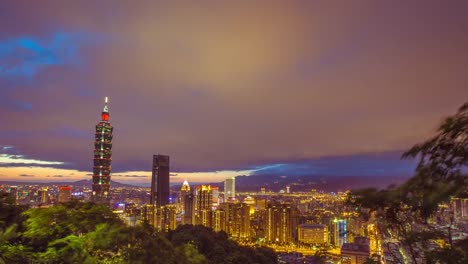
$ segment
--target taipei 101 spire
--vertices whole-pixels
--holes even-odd
[[[101,115],[101,121],[96,125],[95,134],[95,142],[93,174],[92,193],[92,201],[99,203],[108,203],[110,198],[110,183],[111,175],[110,177],[112,154],[112,136],[113,128],[109,121],[108,99],[106,96],[104,108]]]

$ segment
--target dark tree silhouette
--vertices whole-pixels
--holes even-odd
[[[415,145],[401,157],[406,158],[418,158],[418,163],[415,175],[405,183],[399,186],[382,190],[368,189],[354,191],[350,196],[349,202],[353,205],[361,208],[363,217],[367,218],[374,217],[378,219],[379,227],[385,235],[399,238],[403,245],[408,249],[414,263],[425,258],[428,263],[457,263],[452,258],[456,256],[460,263],[468,263],[468,259],[466,247],[466,240],[458,243],[452,243],[453,216],[447,232],[443,232],[428,224],[428,219],[436,213],[441,203],[448,202],[453,196],[466,197],[468,192],[466,169],[468,165],[468,103],[465,103],[455,114],[446,118],[439,127],[435,135],[423,143]],[[437,239],[443,239],[449,241],[448,245],[436,250],[429,250],[428,243]]]

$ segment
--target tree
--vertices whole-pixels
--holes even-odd
[[[465,170],[468,165],[468,103],[465,103],[455,114],[445,119],[439,127],[435,135],[425,142],[416,145],[403,154],[402,158],[418,158],[418,164],[414,176],[400,186],[383,190],[369,189],[354,191],[350,196],[349,202],[353,205],[362,209],[363,216],[367,218],[373,216],[378,219],[379,227],[386,235],[397,237],[408,250],[414,263],[418,263],[418,260],[425,256],[429,262],[433,260],[449,263],[451,257],[457,256],[464,261],[468,261],[467,251],[460,250],[461,246],[467,243],[452,244],[451,233],[453,220],[445,233],[428,224],[428,218],[436,212],[442,202],[447,202],[453,196],[467,197],[467,175]],[[445,239],[449,241],[449,246],[433,251],[428,250],[428,243],[436,239]],[[416,248],[424,248],[424,255],[420,254]]]
[[[206,263],[241,263],[245,264],[254,263],[277,263],[277,257],[273,250],[268,248],[254,248],[241,246],[234,241],[229,239],[226,233],[222,232],[215,232],[211,229],[203,226],[198,226],[184,225],[177,228],[177,229],[168,233],[168,237],[172,244],[176,247],[192,244],[195,249],[206,258]]]
[[[204,255],[200,254],[195,246],[191,243],[186,243],[176,248],[176,253],[177,257],[176,262],[178,264],[202,264],[206,263],[206,259]]]
[[[175,250],[173,245],[161,233],[157,232],[151,226],[148,225],[144,226],[138,226],[130,229],[128,236],[128,248],[123,251],[129,263],[154,263],[156,264],[175,263]]]
[[[468,102],[459,108],[457,113],[446,118],[439,127],[435,136],[424,142],[416,145],[403,154],[403,158],[419,158],[415,176],[407,182],[403,189],[406,194],[411,196],[412,205],[414,210],[419,212],[420,216],[427,220],[428,217],[434,213],[440,203],[449,200],[451,196],[461,196],[466,197],[468,193],[468,181],[467,174],[462,169],[468,167]]]

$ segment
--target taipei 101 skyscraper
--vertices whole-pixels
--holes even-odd
[[[99,203],[108,203],[110,198],[110,183],[111,175],[110,177],[112,154],[112,137],[113,127],[109,121],[108,99],[106,96],[105,101],[105,105],[101,115],[101,121],[96,125],[95,136],[95,142],[93,175],[92,192],[92,201]]]

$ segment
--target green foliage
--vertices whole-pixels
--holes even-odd
[[[15,199],[8,193],[4,192],[0,192],[0,231],[4,230],[13,224],[21,223],[24,219],[22,213],[28,208],[25,206],[15,205]]]
[[[129,246],[125,251],[128,260],[132,263],[175,263],[175,250],[173,246],[161,233],[155,232],[155,230],[149,226],[138,226],[129,230],[130,231],[127,237],[129,238],[128,244]]]
[[[226,233],[222,232],[215,232],[211,229],[201,226],[195,226],[186,225],[182,226],[179,226],[176,230],[169,233],[168,236],[173,245],[177,247],[189,244],[192,244],[200,253],[206,257],[206,263],[277,263],[277,258],[275,253],[270,248],[255,248],[240,246],[235,242],[229,239]]]
[[[276,254],[270,249],[261,248],[255,249],[240,246],[235,242],[229,239],[225,233],[217,233],[208,228],[197,226],[184,226],[168,234],[157,232],[150,226],[145,224],[135,227],[129,227],[117,218],[107,206],[90,203],[72,202],[51,207],[30,209],[26,211],[15,209],[16,205],[12,204],[6,204],[11,207],[9,219],[22,219],[18,224],[10,224],[0,231],[0,264],[7,263],[127,263],[195,264],[216,263],[276,263]],[[18,231],[18,226],[22,226],[22,232]]]
[[[207,262],[205,256],[199,253],[196,247],[191,243],[185,243],[187,244],[183,244],[176,248],[176,253],[177,257],[176,262],[178,264],[203,264]]]

